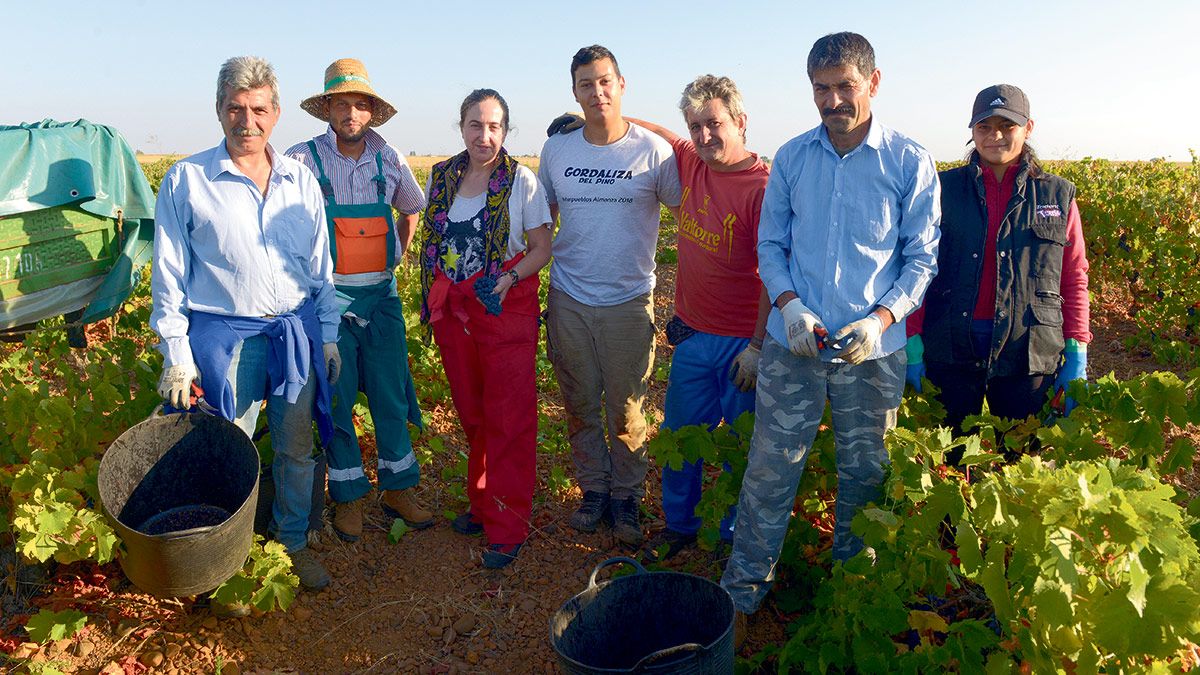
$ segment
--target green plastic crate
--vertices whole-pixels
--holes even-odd
[[[118,220],[96,216],[71,205],[0,217],[0,301],[12,300],[21,296],[64,284],[104,275],[112,269],[120,252],[120,233]]]

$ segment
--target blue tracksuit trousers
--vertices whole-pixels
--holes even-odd
[[[749,343],[749,339],[696,332],[677,346],[674,350],[665,401],[663,428],[674,429],[689,425],[702,424],[714,429],[722,419],[732,422],[745,411],[753,411],[755,392],[740,392],[730,379],[729,371],[733,361]],[[699,530],[702,521],[693,512],[701,497],[702,477],[702,461],[695,461],[676,471],[666,467],[662,470],[663,507],[668,529],[685,534],[693,534]],[[721,538],[731,540],[735,512],[732,508],[721,524]]]

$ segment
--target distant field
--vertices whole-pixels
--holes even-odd
[[[448,156],[421,155],[421,156],[410,155],[405,158],[410,166],[415,171],[426,172],[436,163],[446,159]],[[539,157],[535,156],[515,156],[518,161],[536,172],[539,166]]]
[[[145,165],[153,163],[163,159],[178,160],[186,155],[181,154],[152,154],[138,153],[137,158],[140,164]]]
[[[411,155],[404,157],[414,171],[427,172],[434,164],[447,158],[448,156],[440,155],[436,156],[430,155]],[[180,154],[137,154],[138,159],[141,164],[146,165],[162,160],[178,160],[186,155]],[[536,171],[539,165],[539,158],[535,156],[517,156],[518,161]]]

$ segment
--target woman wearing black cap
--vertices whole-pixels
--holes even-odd
[[[908,380],[919,392],[922,375],[941,389],[949,425],[957,431],[966,416],[980,413],[985,396],[992,414],[1020,420],[1040,410],[1053,386],[1056,403],[1069,412],[1073,404],[1061,394],[1070,380],[1086,378],[1087,345],[1090,341],[1087,262],[1074,184],[1044,171],[1028,141],[1034,127],[1026,95],[1016,86],[1001,84],[986,88],[977,95],[970,122],[973,146],[966,165],[940,173],[942,217],[937,276],[926,293],[923,307],[908,320]]]

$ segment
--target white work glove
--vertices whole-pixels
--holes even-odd
[[[748,392],[754,389],[756,385],[758,366],[761,354],[760,349],[749,343],[745,349],[736,356],[729,371],[729,378],[741,392]]]
[[[795,354],[804,357],[818,357],[817,335],[814,331],[819,327],[824,329],[821,319],[801,302],[799,298],[793,298],[781,308],[789,350]]]
[[[169,405],[180,410],[190,409],[190,387],[193,381],[199,383],[200,376],[194,364],[169,366],[163,369],[157,389],[157,394]]]
[[[850,364],[860,364],[869,358],[879,347],[883,330],[882,322],[877,315],[872,312],[862,319],[858,320],[846,325],[834,334],[832,340],[834,344],[849,342],[847,346],[835,356]]]
[[[342,363],[337,343],[327,343],[323,345],[323,357],[325,361],[327,369],[327,379],[330,385],[336,384],[341,373]]]

